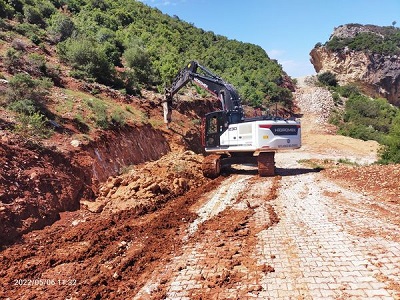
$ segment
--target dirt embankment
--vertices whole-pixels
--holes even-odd
[[[107,131],[86,145],[82,144],[76,147],[69,145],[61,150],[54,147],[48,147],[23,142],[11,134],[3,134],[0,146],[0,163],[2,171],[0,178],[0,245],[11,243],[22,234],[48,225],[59,219],[59,212],[68,211],[79,209],[81,199],[92,200],[97,195],[100,183],[106,181],[108,177],[118,174],[124,166],[141,163],[159,158],[170,151],[169,143],[161,132],[148,125],[140,127],[126,127],[118,131]]]
[[[99,195],[106,196],[98,190],[110,176],[117,176],[130,166],[157,160],[168,153],[188,149],[200,154],[202,150],[200,132],[200,118],[215,108],[215,102],[202,99],[187,101],[176,101],[173,114],[174,123],[167,131],[162,119],[161,95],[144,91],[144,98],[129,102],[133,109],[139,110],[152,121],[139,124],[130,124],[111,130],[99,130],[83,134],[68,122],[64,124],[65,128],[58,129],[49,140],[45,140],[38,144],[27,143],[11,132],[14,120],[7,115],[0,115],[0,155],[0,246],[9,244],[25,233],[51,224],[60,218],[59,212],[76,210],[80,208],[80,201],[87,203],[93,202]],[[167,184],[162,184],[158,192],[165,193]],[[179,182],[178,185],[186,187],[190,177],[185,179],[185,183]],[[163,174],[160,173],[157,182],[163,181]],[[178,183],[171,182],[172,187]],[[148,176],[143,173],[139,177]],[[138,182],[140,189],[142,184]]]
[[[2,168],[0,179],[0,245],[11,242],[20,235],[34,229],[39,229],[59,219],[59,211],[74,210],[79,209],[79,199],[84,196],[91,196],[88,187],[89,182],[85,178],[85,171],[64,155],[48,149],[37,147],[27,147],[17,143],[6,143],[0,143],[0,164]]]

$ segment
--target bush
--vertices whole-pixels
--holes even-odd
[[[112,112],[111,116],[111,120],[112,124],[116,127],[123,127],[126,123],[126,115],[125,111],[121,108],[117,108]]]
[[[325,72],[317,76],[319,82],[320,82],[325,85],[334,87],[337,86],[337,82],[336,75],[328,71],[329,72]]]
[[[343,103],[342,99],[341,98],[339,93],[335,92],[333,92],[332,95],[333,100],[336,106],[337,105],[342,105]]]
[[[44,26],[45,24],[45,22],[41,13],[37,7],[29,5],[25,5],[23,8],[23,12],[26,20],[28,23],[35,24],[40,26]]]
[[[27,99],[20,99],[22,100],[17,100],[9,104],[8,108],[16,112],[21,113],[26,115],[30,115],[36,112],[37,110],[37,104],[32,101],[33,100]]]
[[[35,80],[29,75],[24,73],[20,73],[11,78],[9,82],[9,86],[7,90],[7,100],[9,104],[17,109],[21,109],[21,112],[26,110],[26,113],[30,113],[30,106],[32,106],[39,110],[40,110],[43,103],[46,99],[47,95],[49,94],[49,90],[52,84],[47,78],[39,80]],[[15,104],[14,102],[20,102],[19,104]],[[27,109],[20,107],[28,107]]]
[[[95,78],[99,83],[109,84],[113,82],[114,78],[114,70],[112,65],[109,61],[106,54],[100,45],[92,41],[85,39],[70,39],[59,45],[58,49],[61,57],[71,64],[72,66],[78,72],[76,73],[85,78]]]
[[[338,133],[341,134],[364,140],[374,140],[383,145],[380,154],[380,163],[400,163],[400,110],[388,103],[386,99],[372,99],[361,94],[357,94],[353,91],[346,102],[344,114],[337,113],[332,115],[330,122],[338,127]]]
[[[380,154],[380,158],[379,162],[387,164],[388,163],[400,163],[400,109],[393,121],[393,124],[387,137],[385,144],[385,146],[381,149]]]
[[[14,10],[10,4],[9,5],[8,1],[2,0],[0,0],[0,18],[9,18],[13,15],[14,11]]]
[[[19,51],[24,51],[26,50],[26,46],[27,46],[25,42],[20,39],[14,39],[11,44],[11,47],[16,50]]]
[[[358,88],[354,85],[346,85],[344,86],[340,86],[336,88],[336,91],[342,96],[348,98],[354,95],[355,96],[360,95],[360,92]]]
[[[46,63],[46,58],[42,55],[40,55],[35,53],[31,53],[33,54],[29,54],[27,58],[27,63],[29,70],[28,72],[31,74],[38,75],[36,76],[45,75],[47,70]]]
[[[49,25],[48,29],[49,35],[52,41],[52,42],[56,43],[64,41],[71,36],[75,29],[75,26],[72,20],[67,16],[63,14],[59,13],[53,15],[52,16],[49,21]]]
[[[21,53],[13,48],[9,48],[6,53],[6,55],[4,59],[4,64],[8,71],[8,72],[13,73],[21,68],[23,61],[21,58]]]
[[[96,98],[92,98],[87,100],[86,99],[86,103],[91,109],[93,114],[92,119],[95,123],[96,125],[102,129],[108,129],[110,125],[110,122],[108,116],[107,109],[107,105],[102,101]]]
[[[47,138],[51,135],[53,131],[46,126],[47,121],[48,121],[46,117],[39,113],[36,112],[28,115],[24,114],[19,114],[17,117],[18,122],[15,127],[14,130],[19,134],[27,139],[43,138]]]
[[[123,52],[123,56],[126,66],[130,68],[133,72],[135,78],[139,81],[143,83],[150,83],[152,73],[151,64],[149,56],[145,50],[139,46],[132,46]]]

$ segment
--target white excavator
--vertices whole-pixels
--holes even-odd
[[[207,155],[203,162],[202,169],[205,176],[212,178],[218,177],[223,166],[235,164],[258,164],[258,172],[260,176],[275,176],[275,151],[285,149],[296,149],[301,147],[301,125],[299,121],[293,118],[286,119],[281,117],[266,115],[248,118],[245,117],[239,94],[234,87],[195,61],[191,61],[186,67],[181,70],[172,83],[165,91],[165,98],[163,102],[164,114],[164,120],[167,125],[171,122],[173,96],[190,81],[209,92],[220,100],[222,106],[222,110],[207,113],[202,122],[202,141]]]

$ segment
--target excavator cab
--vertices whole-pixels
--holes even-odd
[[[206,114],[203,126],[203,145],[207,148],[216,148],[220,147],[220,135],[228,128],[227,113],[224,111],[217,111]]]

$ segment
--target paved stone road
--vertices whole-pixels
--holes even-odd
[[[137,299],[151,298],[151,294],[162,283],[167,285],[166,299],[243,299],[399,299],[400,267],[400,247],[399,226],[379,217],[375,208],[391,210],[390,206],[377,203],[363,195],[349,191],[323,178],[321,174],[300,168],[292,160],[287,160],[284,154],[278,154],[278,163],[290,170],[281,171],[281,176],[273,178],[259,178],[251,174],[232,175],[213,193],[207,196],[202,207],[198,208],[199,218],[189,225],[186,234],[184,247],[178,251],[176,257],[167,265],[153,271],[153,276],[137,295]],[[220,230],[212,230],[212,226],[207,227],[207,221],[221,226]],[[278,189],[276,197],[266,197],[274,187]],[[238,221],[233,231],[223,226]],[[206,226],[200,232],[196,232],[202,223]],[[195,234],[201,235],[196,240],[189,237]],[[223,210],[230,210],[224,215]],[[214,220],[219,212],[219,219]]]

